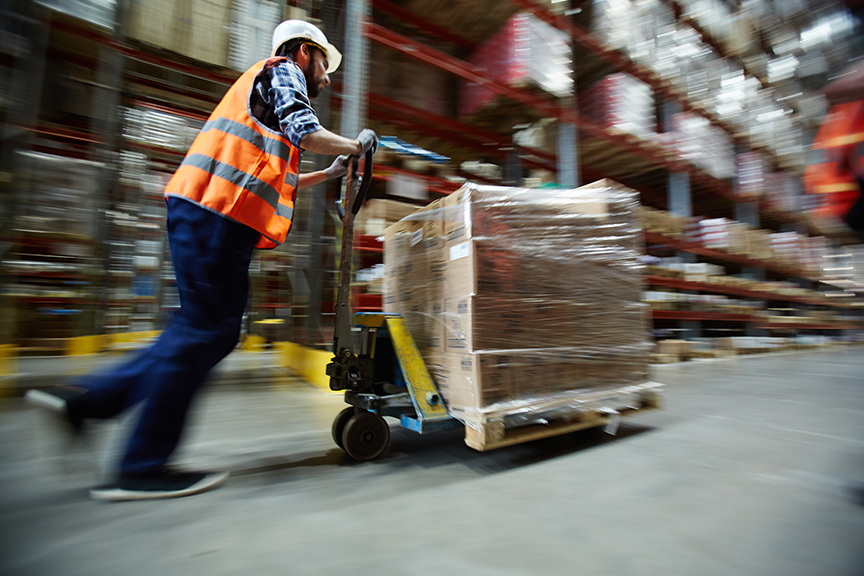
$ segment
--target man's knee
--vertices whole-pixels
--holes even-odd
[[[241,331],[239,326],[229,326],[219,331],[215,336],[212,344],[221,357],[226,356],[231,353],[239,342]]]

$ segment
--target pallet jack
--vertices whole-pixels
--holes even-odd
[[[349,165],[344,193],[337,203],[337,210],[343,224],[332,361],[325,367],[332,391],[344,390],[347,407],[337,415],[331,428],[334,442],[353,458],[360,461],[374,460],[385,452],[390,442],[390,428],[383,416],[396,417],[404,427],[419,433],[429,432],[461,425],[449,413],[401,316],[387,313],[356,313],[352,329],[350,302],[350,288],[353,252],[354,220],[362,206],[370,185],[373,165],[371,150],[364,157],[363,176],[359,175],[360,158],[355,156],[348,159]]]
[[[336,206],[343,228],[332,360],[326,367],[330,388],[335,391],[344,390],[344,399],[349,406],[337,415],[331,428],[334,442],[356,460],[373,460],[385,453],[390,441],[390,428],[383,416],[397,417],[403,427],[421,434],[464,425],[449,412],[401,315],[390,313],[358,313],[352,318],[350,306],[350,284],[352,267],[354,219],[361,208],[371,181],[372,169],[372,152],[366,152],[363,177],[359,177],[359,157],[350,157],[345,192]],[[566,404],[562,412],[555,406],[540,407],[528,422],[520,422],[517,414],[509,426],[502,417],[493,421],[484,419],[478,428],[466,426],[466,445],[481,451],[585,429],[602,427],[613,435],[622,417],[644,410],[662,407],[663,385],[651,382],[611,390],[599,390],[581,397],[574,405]]]

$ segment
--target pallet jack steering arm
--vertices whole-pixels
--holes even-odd
[[[355,382],[362,378],[355,362],[357,353],[354,349],[352,330],[352,316],[350,306],[350,291],[353,251],[354,229],[354,220],[364,201],[372,181],[373,159],[373,151],[369,150],[365,155],[363,175],[359,174],[359,156],[348,157],[349,166],[345,188],[341,198],[337,203],[337,211],[341,218],[343,225],[342,238],[333,348],[334,357],[339,360],[345,369],[345,375],[336,377],[344,383],[347,376],[348,381]],[[335,374],[331,376],[331,389],[334,385],[333,378]]]

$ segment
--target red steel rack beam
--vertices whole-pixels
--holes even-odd
[[[652,310],[653,319],[658,320],[706,321],[743,322],[751,322],[755,318],[749,314],[734,314],[706,312],[677,311],[663,310]]]
[[[419,120],[419,125],[438,128],[452,132],[456,136],[463,142],[468,139],[487,148],[491,146],[502,148],[513,148],[525,155],[534,156],[548,164],[547,169],[555,169],[556,156],[541,150],[517,146],[513,144],[502,140],[502,135],[490,131],[420,109],[375,93],[369,92],[369,109],[382,108],[408,118]]]
[[[847,324],[798,324],[794,323],[786,324],[770,324],[772,323],[763,324],[757,323],[754,327],[777,331],[822,330],[856,330],[863,329],[861,325]]]
[[[500,94],[527,105],[552,117],[557,117],[573,123],[579,122],[578,118],[558,106],[525,91],[510,87],[497,81],[484,69],[446,54],[373,23],[367,22],[364,27],[364,35],[371,40],[433,66],[455,75],[465,80],[483,85]]]
[[[520,152],[522,161],[527,165],[535,168],[556,171],[557,167],[555,155],[539,150],[503,142],[499,134],[446,117],[435,114],[386,97],[373,92],[368,92],[368,114],[371,119],[422,134],[426,134],[466,149],[472,149],[484,155],[505,158],[507,149],[514,149]],[[331,97],[331,108],[341,109],[342,97],[337,84]]]
[[[206,121],[209,115],[201,112],[195,112],[155,103],[133,98],[129,100],[129,103],[133,105],[151,109],[157,111],[175,115],[183,116],[195,120]]]
[[[765,261],[752,259],[744,256],[706,248],[697,243],[691,242],[685,242],[659,234],[650,232],[644,232],[647,243],[660,246],[665,249],[688,252],[717,260],[745,266],[762,268],[775,273],[787,276],[802,278],[818,281],[818,279],[803,276],[800,270]]]
[[[784,301],[827,306],[833,306],[838,305],[827,300],[780,294],[769,292],[716,284],[687,281],[682,279],[648,275],[645,279],[646,283],[652,286],[659,286],[704,292],[733,295],[767,300]],[[846,307],[842,305],[838,307]]]
[[[476,43],[464,37],[454,33],[450,30],[386,0],[373,0],[373,9],[378,10],[394,17],[408,24],[413,25],[422,30],[430,33],[466,51],[472,51],[477,47]]]
[[[91,134],[83,131],[77,131],[56,127],[48,127],[39,125],[30,129],[33,132],[40,135],[62,140],[69,140],[85,144],[100,143],[101,141]]]
[[[355,250],[377,253],[384,253],[383,243],[377,240],[375,236],[356,234],[355,237]]]
[[[118,52],[130,58],[185,73],[192,76],[220,83],[233,84],[239,77],[239,72],[236,77],[218,73],[143,52],[121,44],[109,35],[82,27],[71,23],[54,20],[50,25],[57,30],[92,40],[105,45]]]
[[[432,136],[464,148],[472,149],[485,156],[495,156],[501,158],[506,158],[506,150],[493,141],[491,146],[478,140],[453,132],[435,127],[435,125],[416,120],[387,109],[369,106],[368,114],[370,118],[415,132]],[[556,170],[554,163],[543,162],[529,156],[520,158],[526,165],[536,168],[554,171]]]

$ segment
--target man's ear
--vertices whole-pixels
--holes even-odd
[[[312,57],[311,51],[308,45],[304,43],[301,43],[298,50],[296,62],[305,70],[308,65],[312,60],[311,55]]]

